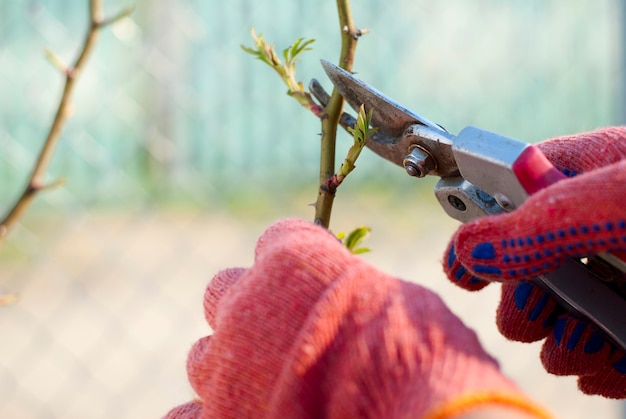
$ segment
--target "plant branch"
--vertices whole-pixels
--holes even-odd
[[[379,128],[370,128],[371,121],[373,114],[373,108],[368,114],[362,104],[353,127],[347,127],[347,129],[353,136],[354,142],[348,151],[347,155],[337,172],[327,179],[323,187],[325,191],[334,194],[345,178],[355,167],[355,163],[366,144],[369,140],[376,132]]]
[[[298,39],[295,43],[284,50],[283,53],[284,63],[276,52],[274,46],[269,44],[263,37],[262,34],[256,35],[253,27],[250,31],[251,36],[254,41],[254,48],[247,47],[243,45],[240,46],[245,52],[252,55],[272,68],[279,76],[288,88],[287,94],[295,99],[305,108],[309,110],[320,119],[323,115],[323,108],[318,105],[304,88],[303,84],[296,79],[296,64],[299,60],[298,57],[302,52],[310,50],[310,45],[315,41],[314,39],[306,40],[303,38]]]
[[[322,120],[322,131],[318,195],[315,207],[315,223],[329,228],[330,220],[335,193],[327,188],[327,182],[335,173],[335,156],[337,128],[343,108],[343,97],[334,89],[328,104],[324,109],[325,116]],[[337,7],[342,41],[339,62],[339,66],[348,71],[352,69],[358,38],[365,32],[356,28],[353,18],[349,0],[337,0]]]
[[[73,66],[68,67],[53,53],[47,50],[46,55],[51,62],[65,77],[65,85],[52,123],[46,139],[35,164],[27,185],[18,200],[0,222],[0,242],[27,210],[38,192],[49,187],[59,185],[62,181],[58,180],[49,185],[44,185],[44,177],[57,145],[63,128],[70,115],[70,103],[76,82],[84,69],[85,65],[95,46],[99,35],[100,29],[117,21],[127,16],[132,12],[132,8],[126,9],[109,19],[104,19],[102,0],[90,0],[89,6],[90,22],[89,28],[80,53]]]
[[[337,125],[344,122],[341,118],[343,106],[343,98],[335,89],[328,100],[327,95],[320,86],[310,89],[318,99],[320,94],[324,96],[324,100],[320,100],[321,106],[316,103],[311,95],[295,77],[297,57],[302,51],[310,50],[309,46],[314,40],[298,39],[294,44],[283,51],[284,63],[278,55],[273,46],[267,43],[260,33],[258,37],[252,28],[251,35],[254,41],[254,47],[240,46],[244,51],[254,56],[268,65],[276,72],[288,87],[288,94],[293,97],[304,107],[321,119],[322,129],[318,196],[315,205],[315,222],[328,229],[336,188],[352,169],[348,169],[350,161],[354,168],[354,161],[362,149],[364,142],[355,148],[354,145],[339,172],[335,174],[335,160]],[[337,0],[337,5],[340,29],[342,40],[339,64],[341,68],[351,71],[358,39],[368,31],[356,29],[353,19],[349,0]],[[354,138],[357,143],[356,133]]]

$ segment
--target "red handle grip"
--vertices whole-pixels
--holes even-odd
[[[556,169],[538,147],[531,145],[523,150],[512,166],[514,172],[520,183],[529,195],[531,195],[548,186],[568,177]],[[626,261],[626,252],[620,251],[611,253],[625,263]],[[623,267],[618,269],[624,271]]]
[[[522,152],[512,166],[514,172],[520,183],[529,195],[531,195],[548,186],[568,177],[555,168],[539,148],[533,145],[529,145]]]

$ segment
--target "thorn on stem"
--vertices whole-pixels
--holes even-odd
[[[66,76],[70,76],[72,72],[71,68],[61,59],[53,52],[46,48],[45,53],[46,57],[49,62],[63,74]]]
[[[63,186],[66,182],[66,178],[62,177],[61,177],[50,183],[45,185],[41,185],[38,190],[45,190],[54,189]]]
[[[100,20],[96,20],[92,21],[92,27],[95,29],[99,29],[116,23],[120,20],[127,17],[132,14],[135,8],[136,7],[132,6],[122,10],[117,14],[112,17]]]
[[[65,178],[60,178],[48,184],[44,184],[39,181],[32,181],[28,186],[28,193],[33,194],[37,193],[41,191],[52,189],[59,187],[65,184],[66,180]]]

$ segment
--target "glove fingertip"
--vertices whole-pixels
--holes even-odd
[[[566,314],[560,317],[555,324],[553,330],[544,343],[541,353],[541,360],[547,372],[557,375],[569,375],[590,376],[611,368],[616,373],[626,374],[626,362],[621,363],[619,359],[624,359],[623,355],[610,344],[599,331],[585,323]],[[626,381],[626,376],[622,378]]]
[[[202,396],[204,388],[212,374],[212,372],[209,366],[210,356],[209,350],[210,346],[211,336],[207,336],[200,339],[194,343],[187,357],[186,367],[188,379],[192,387],[196,393]]]
[[[598,395],[612,399],[622,399],[626,398],[626,357],[622,357],[619,361],[611,366],[591,375],[581,376],[578,381],[578,387],[584,394],[593,395]]]
[[[502,250],[503,237],[506,237],[510,228],[505,218],[511,214],[503,214],[491,217],[485,217],[463,225],[457,232],[453,240],[456,257],[460,264],[468,270],[472,276],[488,282],[492,280],[518,279],[518,273],[507,267],[509,257]]]
[[[475,276],[466,269],[459,261],[456,254],[454,242],[452,241],[449,245],[446,251],[443,266],[444,271],[450,280],[457,285],[467,290],[474,291],[480,290],[491,283]]]
[[[501,334],[511,340],[522,342],[534,342],[544,338],[549,334],[561,310],[551,298],[543,291],[530,282],[521,282],[517,283],[506,283],[502,285],[501,298],[496,314],[496,323]]]
[[[245,273],[246,269],[242,268],[230,268],[221,271],[216,274],[207,286],[204,296],[203,304],[204,308],[205,318],[211,327],[215,330],[216,324],[216,318],[219,307],[219,302],[237,280]]]
[[[180,405],[170,410],[164,417],[164,419],[197,419],[201,417],[202,409],[202,404],[198,401],[194,401],[181,405]]]
[[[443,269],[449,280],[460,287],[470,291],[477,291],[486,287],[490,283],[473,275],[461,263],[457,257],[453,239],[447,247],[443,264]]]

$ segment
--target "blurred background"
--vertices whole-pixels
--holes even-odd
[[[17,302],[0,308],[0,418],[146,418],[162,416],[168,409],[193,397],[185,375],[185,356],[193,341],[210,332],[203,319],[201,299],[206,282],[222,267],[251,264],[255,239],[270,222],[287,215],[313,219],[312,202],[316,199],[320,123],[284,93],[286,89],[268,67],[241,51],[240,44],[251,45],[249,30],[252,26],[281,51],[299,37],[315,38],[314,50],[305,53],[297,71],[305,85],[314,77],[330,88],[318,59],[337,60],[340,42],[335,1],[292,1],[106,0],[107,16],[134,4],[133,15],[104,30],[76,90],[72,113],[49,171],[49,180],[66,177],[65,186],[40,194],[29,212],[0,248],[0,294],[17,294]],[[352,0],[356,25],[372,31],[359,42],[354,69],[360,77],[410,108],[456,133],[469,124],[530,142],[624,122],[624,2],[619,0],[514,0],[500,1]],[[374,251],[363,256],[380,269],[437,290],[460,317],[478,332],[485,347],[498,358],[505,372],[560,417],[626,418],[624,403],[579,394],[574,378],[557,378],[544,373],[537,355],[541,345],[511,343],[499,336],[493,320],[499,292],[495,285],[480,293],[467,293],[449,284],[440,269],[441,255],[456,225],[438,208],[432,193],[433,179],[416,180],[366,151],[337,194],[331,228],[337,232],[368,224],[373,231],[367,245]],[[88,1],[51,0],[0,1],[0,209],[3,214],[14,203],[25,184],[51,122],[64,80],[43,56],[47,47],[67,62],[73,62],[87,30]],[[352,140],[342,133],[337,144],[339,162]]]

